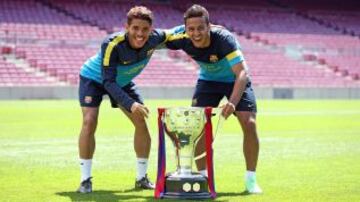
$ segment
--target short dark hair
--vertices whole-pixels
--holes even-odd
[[[135,6],[128,11],[127,16],[127,23],[130,25],[133,19],[139,19],[148,21],[152,26],[153,18],[154,18],[153,15],[152,11],[147,8],[143,6]]]
[[[209,23],[209,14],[207,10],[202,6],[197,4],[195,4],[188,8],[187,10],[184,14],[184,22],[186,25],[186,20],[190,18],[199,17],[203,17],[208,25]]]

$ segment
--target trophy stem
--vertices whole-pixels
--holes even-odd
[[[183,167],[179,167],[181,168],[178,168],[177,175],[179,177],[191,177],[192,175],[192,173],[191,168],[185,167],[187,168]]]

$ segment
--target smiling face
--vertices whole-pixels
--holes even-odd
[[[128,33],[128,37],[129,41],[131,47],[135,49],[142,48],[149,38],[150,32],[151,34],[152,27],[150,23],[148,21],[140,19],[133,19],[130,24],[131,25],[127,24],[126,27],[126,29]]]
[[[194,17],[186,19],[185,24],[186,32],[193,44],[196,48],[204,48],[209,46],[210,44],[210,26],[203,17]]]

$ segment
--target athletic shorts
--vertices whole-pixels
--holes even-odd
[[[102,101],[103,97],[103,95],[107,94],[108,95],[110,99],[111,105],[113,108],[117,108],[118,104],[110,95],[105,89],[103,85],[91,79],[84,77],[80,75],[79,92],[79,101],[81,106],[84,107],[99,107]],[[143,104],[143,100],[138,91],[135,84],[131,81],[130,83],[123,87],[122,88],[129,96],[137,102]]]
[[[198,79],[194,95],[193,96],[192,106],[203,107],[217,107],[224,96],[225,96],[229,99],[233,90],[234,83],[229,83],[213,81],[199,80]],[[239,102],[236,106],[236,111],[246,111],[257,112],[256,99],[249,80]]]

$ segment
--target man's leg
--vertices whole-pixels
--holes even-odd
[[[79,155],[81,159],[92,159],[95,149],[95,133],[97,125],[99,109],[98,107],[82,107],[82,111],[83,117],[82,127],[79,138]]]
[[[210,106],[214,107],[218,106],[219,103],[223,96],[223,95],[215,93],[204,93],[196,92],[193,97],[193,101],[192,106],[195,107],[205,107]],[[205,135],[204,133],[203,133],[197,144],[195,148],[195,157],[200,156],[198,155],[203,155],[206,150]],[[199,159],[196,161],[196,165],[198,170],[202,175],[207,177],[206,156],[203,156],[203,157]]]
[[[151,140],[149,131],[146,123],[144,118],[140,118],[134,115],[126,110],[122,109],[122,110],[131,121],[133,124],[135,128],[134,141],[134,147],[136,154],[137,158],[148,158],[149,156],[151,144]]]
[[[135,187],[137,188],[148,189],[153,189],[154,185],[148,180],[147,175],[148,160],[151,146],[151,139],[150,135],[145,119],[134,115],[126,110],[120,107],[122,110],[131,121],[133,124],[135,128],[134,141],[134,148],[137,158],[137,172],[136,183]]]
[[[243,151],[246,163],[246,167],[248,171],[256,171],[259,149],[259,142],[257,134],[256,125],[256,113],[254,112],[249,112],[244,111],[240,112],[236,112],[236,115],[238,119],[244,134],[243,147]]]
[[[262,192],[260,188],[256,182],[256,175],[255,175],[257,164],[259,152],[259,142],[256,127],[256,113],[248,111],[236,111],[235,113],[237,117],[243,131],[244,136],[243,145],[243,151],[246,163],[246,167],[247,171],[246,176],[246,189],[251,193],[260,193]]]
[[[81,185],[77,192],[87,193],[92,191],[91,182],[91,174],[92,160],[95,149],[95,133],[97,125],[98,116],[99,108],[97,107],[82,107],[82,113],[83,117],[82,128],[80,133],[78,145],[79,147],[80,169],[81,169]]]

